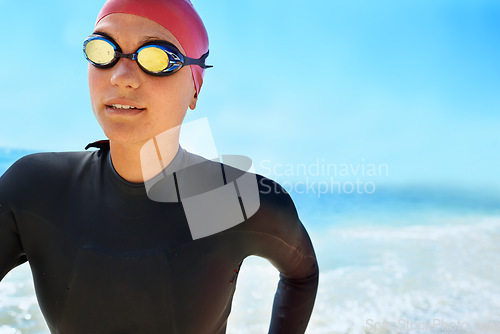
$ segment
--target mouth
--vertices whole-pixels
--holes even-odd
[[[110,115],[128,116],[132,116],[141,114],[147,109],[145,108],[141,108],[126,104],[118,104],[114,103],[116,104],[105,104],[106,110]]]
[[[107,108],[113,109],[117,111],[141,111],[146,109],[144,108],[139,108],[132,106],[128,105],[116,104],[109,104],[111,105],[106,105]]]

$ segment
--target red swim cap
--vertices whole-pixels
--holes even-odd
[[[199,58],[208,51],[208,36],[204,25],[198,14],[189,0],[108,0],[102,8],[97,18],[96,25],[101,19],[110,14],[117,13],[125,13],[132,14],[147,18],[156,22],[164,27],[172,33],[180,43],[189,58]],[[199,93],[203,82],[204,69],[199,66],[192,65],[191,69],[196,91]]]

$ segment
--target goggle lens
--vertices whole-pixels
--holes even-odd
[[[170,59],[167,53],[162,49],[158,47],[154,46],[149,46],[140,49],[137,54],[137,60],[142,67],[146,70],[150,72],[159,73],[165,70],[169,67],[170,63]]]
[[[87,59],[94,63],[98,65],[102,65],[103,66],[111,63],[115,58],[115,51],[114,46],[107,41],[103,39],[92,39],[86,44],[85,48],[85,52]]]

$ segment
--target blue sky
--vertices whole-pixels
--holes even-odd
[[[381,183],[443,185],[500,191],[500,177],[497,171],[500,164],[500,3],[496,0],[379,0],[325,0],[313,2],[276,0],[208,1],[192,0],[206,24],[211,44],[209,62],[216,67],[207,71],[197,110],[188,114],[187,121],[207,116],[220,154],[243,154],[252,158],[258,172],[268,165],[331,164],[388,164],[390,175],[379,178]],[[46,151],[81,150],[88,142],[104,138],[90,108],[86,75],[87,65],[81,50],[82,41],[92,30],[95,18],[104,1],[0,1],[2,41],[0,45],[0,92],[2,100],[0,130],[0,146]]]

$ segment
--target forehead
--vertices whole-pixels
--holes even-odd
[[[183,53],[185,53],[181,45],[174,35],[164,27],[156,22],[146,18],[132,14],[124,13],[113,13],[102,18],[96,25],[93,32],[102,32],[107,34],[111,37],[123,48],[136,48],[148,40],[154,39],[167,41],[173,44]]]

